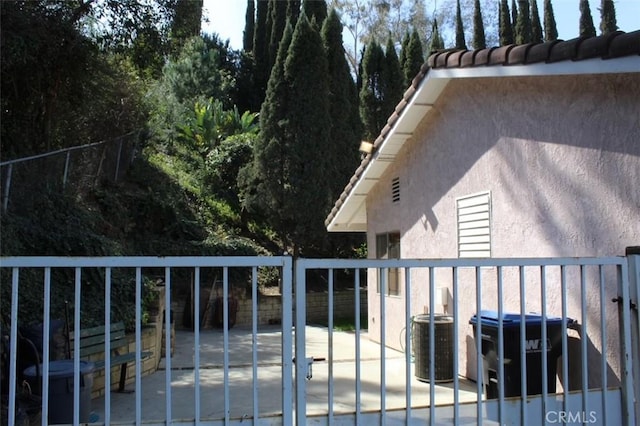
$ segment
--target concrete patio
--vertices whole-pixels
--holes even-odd
[[[155,421],[164,422],[166,417],[166,373],[170,374],[172,399],[171,416],[174,420],[192,421],[195,417],[194,354],[194,332],[179,329],[176,333],[175,350],[171,360],[171,371],[166,371],[164,358],[157,372],[142,379],[142,388],[137,390],[142,396],[142,418],[144,422]],[[229,397],[230,419],[252,418],[253,413],[252,333],[250,328],[236,327],[229,331]],[[258,404],[260,417],[280,415],[282,406],[281,363],[282,354],[280,326],[260,326],[257,335],[258,373]],[[223,333],[219,330],[205,330],[201,332],[200,369],[201,420],[224,419]],[[355,412],[355,386],[355,334],[347,332],[333,332],[333,410],[335,414]],[[361,334],[361,411],[380,411],[380,346],[369,340],[366,332]],[[386,381],[386,410],[404,409],[407,405],[405,386],[405,354],[388,348],[385,353]],[[313,378],[307,382],[307,412],[309,416],[326,414],[328,410],[328,388],[329,366],[327,361],[313,363]],[[111,423],[132,423],[135,419],[135,394],[123,394],[111,392]],[[325,327],[306,326],[307,356],[329,359],[328,333]],[[412,371],[411,380],[412,397],[411,406],[417,408],[429,406],[429,384],[417,380]],[[452,404],[454,399],[453,382],[435,385],[435,403],[439,406]],[[476,401],[476,384],[460,379],[460,402]],[[97,398],[92,401],[92,422],[104,422],[104,398]]]

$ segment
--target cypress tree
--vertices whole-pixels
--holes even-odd
[[[600,30],[603,35],[611,33],[617,31],[618,28],[616,18],[615,8],[613,0],[601,0],[601,9],[600,7],[601,17]]]
[[[278,47],[285,27],[287,16],[287,3],[283,1],[273,0],[273,1],[270,11],[271,15],[270,24],[271,22],[269,49],[269,68],[270,70],[275,62],[278,51]]]
[[[529,0],[519,0],[518,20],[516,24],[516,44],[523,44],[530,43],[532,39],[532,32],[530,15],[529,6]]]
[[[268,6],[267,0],[257,0],[255,28],[253,47],[254,65],[254,79],[255,89],[257,93],[257,97],[261,103],[264,98],[268,79],[270,74],[269,63],[269,40],[267,37],[268,30],[267,26]]]
[[[317,25],[320,27],[327,16],[327,9],[325,0],[304,0],[302,8],[310,22],[312,22],[314,17]]]
[[[545,41],[552,41],[557,40],[558,36],[557,28],[552,5],[550,0],[545,0],[544,5],[544,21]]]
[[[405,82],[405,87],[410,86],[413,80],[420,71],[425,59],[424,57],[422,41],[418,32],[415,28],[410,37],[407,49],[406,60],[403,67],[403,71]]]
[[[329,143],[330,168],[327,174],[333,178],[329,179],[330,185],[330,200],[336,200],[357,166],[359,158],[359,148],[361,127],[357,102],[357,89],[350,72],[350,68],[345,56],[342,33],[343,28],[336,10],[332,9],[323,25],[321,33],[325,52],[327,56],[328,70],[330,130]]]
[[[301,7],[301,0],[287,0],[287,17],[290,23],[294,26],[297,22],[300,13]]]
[[[361,74],[361,88],[359,96],[360,100],[360,114],[363,127],[363,135],[364,139],[373,142],[380,132],[389,117],[382,114],[383,106],[383,79],[384,53],[381,47],[373,38],[366,46],[361,64],[362,68]]]
[[[402,40],[400,53],[399,60],[401,69],[404,70],[405,65],[407,60],[408,49],[410,40],[410,35],[409,31],[407,31],[404,36]]]
[[[517,29],[517,25],[516,27],[518,16],[518,12],[516,4],[516,0],[512,0],[511,9],[512,18],[511,21],[514,43],[518,36]]]
[[[501,46],[509,45],[514,43],[513,28],[512,29],[511,17],[508,4],[508,0],[501,0],[499,11],[499,42]]]
[[[467,50],[466,43],[464,32],[464,28],[462,19],[461,10],[460,0],[457,0],[456,15],[456,46],[455,44],[456,49]]]
[[[283,220],[285,224],[285,239],[291,238],[294,257],[306,249],[319,246],[317,243],[326,241],[326,231],[324,227],[324,220],[331,204],[327,174],[329,167],[328,142],[330,125],[329,106],[328,66],[321,37],[318,30],[309,21],[306,16],[302,15],[298,19],[284,67],[284,73],[289,89],[287,121],[284,125],[287,137],[291,141],[287,150],[288,163],[285,190],[285,204]]]
[[[255,0],[247,0],[247,7],[245,17],[245,28],[243,34],[243,50],[246,52],[251,52],[253,49],[253,41],[255,30]]]
[[[202,16],[203,0],[177,0],[174,10],[175,14],[171,27],[171,31],[172,51],[178,52],[186,40],[192,37],[200,35]]]
[[[484,27],[481,10],[480,0],[475,0],[474,5],[474,15],[473,20],[474,24],[473,35],[473,49],[482,49],[486,48],[486,41]]]
[[[432,26],[432,30],[431,41],[429,48],[429,55],[433,54],[440,50],[444,49],[444,43],[442,38],[439,32],[437,21],[435,18]]]
[[[531,23],[532,43],[542,43],[543,39],[543,32],[537,4],[537,0],[532,0],[531,9]]]
[[[384,90],[383,115],[388,118],[393,112],[395,107],[402,98],[403,92],[404,75],[400,67],[400,65],[393,41],[389,35],[385,51],[385,64],[383,68],[384,72]]]
[[[596,32],[592,17],[588,0],[580,0],[580,9],[579,36],[582,37],[594,37],[596,34]]]

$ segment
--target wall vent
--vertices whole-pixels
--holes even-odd
[[[491,197],[490,192],[486,192],[456,199],[457,209],[458,253],[459,258],[486,258],[491,257]]]
[[[400,201],[400,186],[399,177],[397,177],[392,180],[392,203],[396,203]]]

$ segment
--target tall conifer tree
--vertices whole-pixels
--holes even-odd
[[[511,22],[513,33],[514,42],[515,42],[518,36],[517,29],[518,9],[517,10],[516,0],[512,0],[511,8],[511,12],[512,16]]]
[[[511,17],[508,4],[508,0],[501,0],[499,8],[499,42],[501,46],[509,45],[514,43],[513,28],[512,29]]]
[[[617,23],[614,3],[613,0],[601,0],[601,8],[600,6],[601,17],[600,30],[603,35],[611,33],[617,31],[618,28]]]
[[[178,0],[174,9],[175,13],[173,21],[171,25],[171,43],[173,52],[178,53],[186,40],[192,37],[200,35],[202,16],[203,0]]]
[[[317,28],[310,23],[306,16],[302,15],[298,19],[284,67],[285,77],[289,87],[289,100],[288,117],[285,125],[287,136],[291,141],[288,153],[288,174],[285,189],[285,203],[284,220],[287,238],[291,241],[295,257],[301,252],[306,253],[326,240],[326,232],[324,222],[331,202],[328,181],[326,172],[329,168],[328,142],[330,125],[329,106],[328,66],[321,37]]]
[[[267,0],[257,0],[255,28],[253,48],[254,64],[254,83],[258,98],[261,103],[264,98],[268,79],[270,74],[269,61],[269,39],[267,38],[268,30],[267,26],[268,8],[269,4]]]
[[[462,19],[461,10],[460,0],[457,0],[456,11],[456,42],[455,49],[467,50],[466,43],[464,32],[464,28]]]
[[[250,52],[253,50],[253,46],[255,29],[255,0],[247,0],[247,7],[245,17],[245,28],[243,34],[243,50],[246,52]]]
[[[539,13],[537,4],[537,0],[532,0],[531,7],[531,29],[532,37],[531,41],[534,43],[543,43],[543,31]]]
[[[518,20],[516,24],[516,44],[523,44],[530,43],[532,39],[532,31],[530,15],[529,4],[529,0],[519,0]]]
[[[544,0],[544,30],[545,34],[544,41],[553,41],[558,39],[558,35],[557,28],[552,5],[550,0]]]
[[[373,39],[366,46],[361,64],[362,68],[361,74],[360,107],[360,114],[363,127],[363,139],[373,142],[380,132],[386,122],[388,117],[382,113],[383,107],[383,99],[384,87],[383,78],[384,74],[383,70],[385,57],[382,47]]]
[[[422,42],[418,32],[415,28],[411,34],[408,45],[405,63],[403,67],[403,71],[405,82],[405,87],[409,87],[414,79],[420,71],[421,68],[425,60]]]
[[[410,40],[410,35],[409,31],[407,31],[404,36],[402,40],[400,53],[399,58],[400,66],[403,71],[407,60],[407,58],[408,48]]]
[[[343,28],[336,10],[332,9],[323,25],[321,34],[328,63],[329,111],[331,120],[329,142],[330,169],[326,172],[330,177],[330,200],[336,200],[357,166],[359,158],[359,148],[361,127],[357,101],[357,89],[350,72],[350,68],[345,56],[342,33]]]
[[[288,0],[287,3],[287,16],[292,25],[295,26],[301,10],[301,0]]]
[[[475,0],[474,5],[474,15],[473,20],[474,24],[473,33],[473,49],[482,49],[486,48],[486,41],[481,9],[480,0]]]
[[[403,75],[393,41],[389,35],[385,51],[384,82],[384,101],[383,114],[388,117],[392,114],[396,106],[402,97],[403,91],[404,75]]]
[[[596,36],[596,32],[588,0],[580,0],[580,10],[579,33],[579,37],[592,37]]]
[[[275,62],[278,51],[278,47],[283,33],[287,18],[287,5],[286,1],[274,0],[270,9],[271,17],[270,21],[271,27],[270,31],[269,54],[269,68],[271,69]]]
[[[428,55],[430,56],[440,50],[444,49],[444,42],[439,32],[438,24],[436,19],[434,19],[432,27],[431,41],[430,42]]]
[[[302,7],[303,10],[310,22],[315,18],[317,26],[321,26],[324,20],[327,16],[327,9],[325,0],[304,0]]]

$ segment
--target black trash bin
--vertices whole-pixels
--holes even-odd
[[[504,377],[504,397],[521,396],[521,357],[520,334],[521,317],[520,313],[502,313],[503,329]],[[485,375],[487,399],[494,399],[499,397],[499,389],[498,384],[500,380],[498,364],[498,312],[482,310],[480,314],[482,341],[483,371],[477,373]],[[527,395],[534,395],[541,394],[543,381],[542,368],[542,316],[534,314],[525,314],[525,338]],[[556,371],[557,359],[562,353],[562,318],[556,317],[546,317],[547,331],[547,388],[549,393],[556,393]],[[470,320],[475,338],[478,318],[475,314]],[[567,318],[567,325],[572,324],[572,319]]]
[[[434,351],[434,382],[450,382],[454,380],[453,362],[455,354],[453,349],[454,337],[454,327],[453,317],[435,313],[433,329],[435,346]],[[430,381],[430,359],[429,355],[430,333],[430,316],[426,314],[414,316],[412,323],[412,341],[415,364],[415,369],[414,374],[418,380],[428,382]]]
[[[49,362],[48,424],[72,424],[74,413],[74,360],[58,360]],[[79,420],[82,424],[89,422],[91,407],[91,392],[93,384],[93,378],[94,364],[86,361],[80,361],[80,373]],[[42,364],[37,371],[34,365],[25,369],[24,374],[34,393],[41,394],[42,377],[37,376],[42,374]]]

